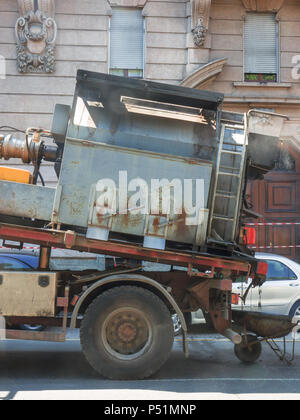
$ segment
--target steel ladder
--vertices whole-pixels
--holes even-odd
[[[226,129],[234,129],[230,126],[223,125],[219,145],[216,162],[215,181],[212,199],[211,210],[209,222],[209,237],[213,238],[214,221],[219,220],[227,223],[228,228],[228,224],[232,225],[231,230],[230,238],[223,241],[234,243],[238,221],[244,176],[246,155],[247,151],[248,138],[246,134],[246,129],[244,132],[244,140],[242,144],[238,144],[233,142],[224,142]],[[234,213],[233,215],[216,213],[216,208],[219,203],[219,200],[225,200],[235,200]],[[240,158],[239,166],[233,167],[224,166],[222,163],[222,159],[225,154],[233,157]],[[238,180],[238,182],[232,182],[230,191],[223,191],[217,188],[224,177]]]

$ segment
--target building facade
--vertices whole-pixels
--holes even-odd
[[[225,109],[237,112],[245,112],[253,108],[261,108],[289,116],[282,134],[282,147],[279,153],[277,167],[259,186],[255,182],[249,190],[254,209],[263,216],[262,220],[271,223],[279,222],[300,223],[300,160],[299,156],[300,146],[300,0],[0,0],[0,128],[0,132],[8,133],[7,125],[21,130],[36,126],[50,128],[55,103],[63,103],[71,105],[77,68],[132,77],[143,77],[150,80],[225,93]],[[296,259],[300,257],[300,231],[298,225],[260,227],[258,233],[258,245],[274,252],[274,245],[288,247],[275,250]],[[42,172],[48,185],[55,185],[56,177],[51,165],[44,165]]]

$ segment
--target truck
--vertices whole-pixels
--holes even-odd
[[[0,314],[6,325],[33,324],[56,327],[41,332],[21,331],[5,328],[5,339],[65,342],[68,328],[79,328],[82,350],[89,364],[102,376],[113,379],[140,379],[149,377],[159,370],[169,357],[174,342],[173,315],[179,316],[183,331],[183,351],[188,358],[187,326],[184,314],[200,309],[209,316],[216,331],[232,341],[237,357],[244,362],[255,362],[261,353],[259,337],[263,328],[263,338],[287,335],[296,324],[292,320],[245,316],[235,316],[231,305],[247,297],[232,294],[232,283],[243,278],[249,283],[248,290],[265,282],[268,265],[256,259],[250,246],[255,243],[254,231],[245,224],[247,220],[256,216],[247,200],[246,191],[249,180],[260,179],[274,167],[285,116],[254,109],[245,115],[223,111],[224,95],[217,93],[79,70],[72,107],[56,104],[51,130],[40,128],[27,128],[24,138],[0,135],[0,159],[20,159],[25,164],[32,165],[32,171],[0,167],[0,238],[5,246],[17,246],[21,248],[27,243],[40,246],[39,266],[37,270],[22,272],[1,271],[0,276]],[[77,272],[71,269],[53,270],[49,267],[51,252],[54,248],[105,255],[115,262],[102,271]],[[46,187],[42,179],[42,161],[52,162],[58,179],[56,188]]]

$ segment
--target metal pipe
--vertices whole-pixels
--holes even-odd
[[[8,135],[1,139],[0,140],[0,158],[7,160],[14,158],[19,158],[25,163],[30,163],[33,161],[37,161],[39,153],[39,150],[41,146],[41,141],[35,143],[32,139],[28,139],[28,143],[23,139],[18,139],[10,135]]]
[[[40,248],[39,265],[39,269],[42,270],[48,270],[49,268],[51,252],[51,247],[42,247]]]
[[[239,334],[235,332],[231,329],[228,328],[222,332],[222,336],[223,335],[230,340],[236,345],[238,345],[242,343],[242,336]]]
[[[47,161],[55,162],[57,158],[57,146],[50,146],[45,144],[39,137],[31,136],[27,136],[27,139],[18,139],[10,135],[4,136],[0,136],[0,159],[4,158],[6,160],[17,158],[21,159],[24,163],[28,164],[32,162],[38,162],[41,158]]]

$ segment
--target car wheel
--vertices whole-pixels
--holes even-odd
[[[177,336],[181,334],[182,330],[182,325],[179,317],[178,314],[174,314],[173,316],[172,314],[172,318],[174,329],[174,335]],[[184,313],[184,317],[188,328],[191,326],[192,322],[192,317],[191,313]]]
[[[293,318],[296,316],[300,317],[300,301],[297,301],[292,307],[289,313],[289,317],[292,319]]]
[[[173,316],[172,314],[172,318],[174,329],[174,335],[177,336],[181,333],[182,327],[182,325],[179,318],[178,314],[174,314]]]
[[[27,324],[23,324],[19,326],[20,329],[26,331],[37,332],[41,332],[45,330],[45,327],[40,325],[33,325]]]

